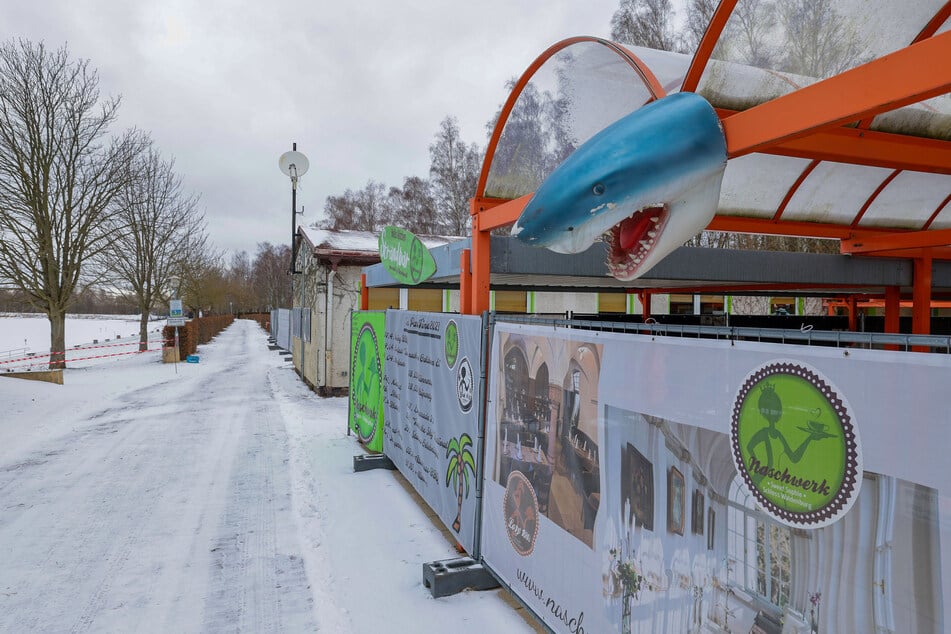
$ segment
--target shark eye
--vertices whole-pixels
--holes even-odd
[[[596,196],[600,196],[604,194],[606,189],[604,183],[596,183],[592,189],[592,193]]]

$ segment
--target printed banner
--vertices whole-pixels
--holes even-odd
[[[384,426],[384,451],[469,553],[474,553],[477,506],[476,483],[479,451],[478,372],[481,354],[482,322],[478,317],[390,310],[386,312]]]
[[[951,381],[951,358],[943,355],[802,346],[640,336],[500,323],[495,326],[489,370],[482,543],[484,560],[548,626],[560,633],[792,632],[946,632],[944,606],[951,605],[951,474],[944,454],[951,443],[951,416],[939,395]]]
[[[376,452],[383,452],[383,398],[384,394],[383,373],[383,341],[385,322],[385,312],[354,311],[351,316],[351,363],[349,399],[349,425],[360,441],[370,450]]]

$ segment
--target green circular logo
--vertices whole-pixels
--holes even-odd
[[[458,329],[455,320],[449,320],[446,326],[444,337],[444,346],[445,358],[449,369],[453,369],[457,359],[459,350],[459,344]]]
[[[422,278],[424,255],[424,245],[418,239],[414,239],[411,243],[409,260],[410,276],[414,284],[420,282]]]
[[[860,491],[862,469],[859,439],[847,402],[832,384],[815,369],[796,361],[774,361],[761,366],[749,374],[736,395],[731,419],[731,439],[734,464],[750,492],[769,515],[790,526],[817,528],[835,522],[849,509]]]
[[[363,323],[355,342],[351,372],[352,386],[350,393],[351,410],[353,414],[354,429],[361,442],[368,443],[374,438],[378,428],[382,389],[382,367],[376,334],[371,324]]]

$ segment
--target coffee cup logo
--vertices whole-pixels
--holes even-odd
[[[503,503],[503,509],[506,533],[513,548],[521,556],[529,556],[533,551],[538,531],[538,503],[534,489],[526,476],[517,470],[513,470],[508,477]]]
[[[731,420],[731,440],[734,463],[750,492],[769,515],[790,526],[816,528],[836,522],[851,506],[858,495],[861,484],[862,468],[859,438],[848,403],[831,382],[815,369],[800,362],[778,361],[762,365],[749,374],[736,395]]]

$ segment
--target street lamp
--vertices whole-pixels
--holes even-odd
[[[292,207],[291,260],[289,272],[293,275],[299,273],[296,269],[296,192],[298,179],[306,173],[309,167],[309,162],[305,155],[297,151],[296,143],[292,143],[292,150],[282,154],[279,160],[279,167],[282,172],[290,178],[292,187]]]

